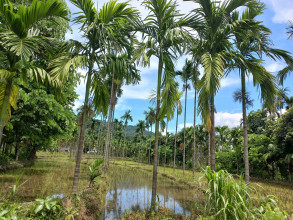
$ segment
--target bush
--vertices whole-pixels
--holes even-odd
[[[241,175],[237,180],[230,174],[227,171],[221,170],[218,172],[213,172],[209,166],[205,171],[205,176],[207,179],[209,184],[209,188],[207,192],[209,196],[207,208],[208,214],[212,214],[212,216],[200,217],[199,219],[205,220],[224,219],[232,220],[237,219],[250,219],[273,220],[282,220],[289,219],[286,212],[282,212],[278,207],[275,197],[270,196],[266,197],[262,197],[261,200],[253,200],[251,196],[250,197],[250,192],[255,189],[250,188],[244,181]]]
[[[8,164],[10,160],[10,157],[5,154],[2,154],[0,151],[0,166],[3,166]]]
[[[35,205],[33,206],[32,207],[30,211],[29,216],[34,218],[37,219],[64,219],[64,216],[65,214],[63,206],[61,200],[57,198],[48,197],[45,199],[36,199],[35,201]]]
[[[209,196],[207,208],[208,211],[216,216],[221,219],[251,219],[254,217],[252,212],[250,211],[252,208],[252,201],[250,197],[249,192],[250,188],[245,183],[242,177],[239,177],[239,180],[234,180],[233,176],[228,173],[228,172],[221,170],[218,172],[213,172],[209,166],[205,171],[205,176],[207,179],[209,184],[209,188],[208,190]]]

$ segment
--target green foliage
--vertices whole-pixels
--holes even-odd
[[[38,219],[62,219],[64,215],[64,211],[61,200],[60,199],[56,199],[51,197],[47,197],[46,199],[37,199],[35,200],[35,204],[32,208],[30,214],[31,217]]]
[[[205,171],[205,176],[208,181],[209,185],[208,193],[209,195],[208,203],[207,207],[209,212],[213,212],[217,218],[224,219],[250,219],[254,217],[251,211],[252,207],[252,200],[249,193],[250,189],[243,180],[243,177],[240,176],[238,180],[234,180],[233,176],[227,172],[222,170],[218,172],[213,172],[209,166]]]
[[[90,184],[92,184],[97,177],[101,176],[101,174],[102,174],[100,169],[104,162],[104,159],[100,158],[101,159],[96,159],[91,165],[90,167],[89,165],[89,172]]]
[[[289,219],[289,218],[286,212],[281,211],[280,208],[276,207],[272,207],[272,205],[268,204],[267,204],[263,210],[263,214],[260,219],[263,220],[284,220]]]
[[[8,164],[9,162],[10,160],[11,162],[11,158],[7,155],[4,153],[0,152],[0,166],[3,166],[4,164],[4,166]]]
[[[25,184],[28,180],[28,179],[24,181],[21,183],[20,182],[22,175],[20,175],[20,176],[16,178],[15,182],[11,190],[11,197],[15,196],[15,193],[16,195],[18,189]]]

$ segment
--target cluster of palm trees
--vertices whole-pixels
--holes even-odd
[[[95,111],[108,118],[104,153],[105,171],[109,166],[109,155],[111,144],[111,135],[117,98],[121,95],[121,87],[126,84],[137,84],[141,79],[136,65],[149,66],[151,58],[155,57],[158,61],[157,76],[157,86],[155,92],[155,108],[150,110],[146,113],[147,123],[151,129],[155,124],[155,134],[153,168],[152,207],[155,207],[156,197],[159,137],[159,127],[168,129],[168,123],[176,114],[178,126],[178,115],[182,110],[180,99],[182,95],[178,87],[175,76],[180,74],[184,84],[185,101],[184,128],[186,123],[186,102],[190,79],[195,92],[194,107],[194,126],[196,126],[196,115],[200,114],[206,129],[209,133],[210,157],[211,168],[215,171],[215,97],[221,86],[221,80],[234,70],[238,70],[241,81],[241,97],[243,116],[245,172],[245,180],[249,183],[249,170],[246,113],[247,105],[246,77],[252,77],[255,86],[260,87],[261,97],[267,108],[271,108],[274,95],[277,91],[276,78],[264,68],[263,57],[267,56],[275,60],[283,59],[288,63],[288,67],[280,72],[281,83],[286,76],[292,66],[292,58],[288,52],[274,48],[270,40],[270,30],[255,18],[263,13],[264,5],[256,0],[228,0],[224,1],[202,0],[193,0],[196,5],[189,15],[182,15],[177,8],[177,2],[173,0],[145,0],[141,3],[149,13],[145,19],[141,19],[137,10],[131,7],[129,3],[120,3],[115,0],[111,0],[99,8],[95,8],[93,0],[70,0],[79,11],[72,21],[79,24],[84,42],[80,42],[72,40],[59,46],[59,51],[50,64],[50,74],[37,67],[27,65],[30,57],[39,47],[46,48],[48,42],[44,37],[39,38],[34,26],[40,20],[56,16],[68,20],[68,12],[60,2],[51,0],[45,2],[34,0],[31,6],[27,7],[21,6],[16,14],[8,0],[1,0],[0,6],[1,14],[5,20],[5,28],[1,28],[1,47],[5,54],[7,65],[1,71],[1,83],[5,81],[1,86],[0,101],[1,112],[0,123],[0,139],[7,116],[10,112],[10,106],[15,107],[17,89],[12,82],[15,74],[20,73],[26,76],[30,74],[33,79],[45,81],[60,86],[68,78],[68,74],[71,69],[83,68],[87,70],[85,96],[80,123],[80,130],[76,163],[73,186],[73,195],[77,192],[89,104],[90,99]],[[181,72],[175,72],[175,62],[182,55],[188,55],[192,58],[188,61]],[[195,171],[196,137],[194,132],[193,149],[193,171]],[[122,117],[125,127],[132,119],[129,112]],[[185,167],[185,138],[184,136],[183,155],[183,171]],[[203,66],[204,72],[199,80],[199,66]],[[177,125],[176,130],[174,150],[174,166],[175,164]],[[140,135],[144,125],[139,123]],[[150,160],[151,141],[148,155]]]

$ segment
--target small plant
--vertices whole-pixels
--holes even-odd
[[[104,159],[98,159],[94,161],[91,165],[90,167],[89,165],[89,173],[90,185],[92,185],[95,181],[96,178],[100,176],[101,176],[102,172],[101,171],[101,167],[104,162]]]
[[[64,216],[64,209],[62,205],[62,203],[60,199],[56,199],[51,197],[47,197],[46,199],[37,199],[35,200],[35,204],[32,208],[30,215],[30,217],[32,217],[38,219],[62,219]]]
[[[11,191],[11,197],[15,196],[16,193],[18,189],[26,183],[29,179],[25,180],[24,182],[20,183],[21,178],[23,174],[22,174],[18,177],[17,177]]]

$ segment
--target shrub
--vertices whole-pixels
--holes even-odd
[[[209,212],[215,214],[215,216],[221,219],[251,219],[254,217],[252,212],[250,211],[252,208],[252,201],[249,192],[250,188],[245,183],[240,176],[238,180],[234,180],[233,176],[227,172],[222,170],[218,172],[213,172],[209,166],[205,171],[205,176],[207,179],[209,184],[209,188],[207,191],[209,194],[207,209]]]
[[[60,219],[64,218],[65,213],[64,212],[64,208],[63,208],[61,200],[56,198],[48,197],[45,199],[37,199],[35,200],[35,204],[32,208],[29,214],[29,216],[37,219]]]
[[[100,176],[101,176],[101,171],[100,169],[102,165],[104,162],[104,160],[102,159],[98,159],[94,161],[91,165],[90,167],[89,165],[89,172],[90,184],[93,184],[95,179],[96,178]]]
[[[8,164],[10,160],[10,157],[5,154],[2,154],[0,151],[0,166],[3,166]]]

